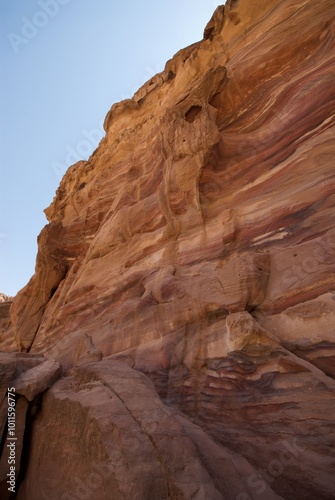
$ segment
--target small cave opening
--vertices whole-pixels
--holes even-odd
[[[173,80],[176,76],[176,75],[173,71],[169,71],[167,78],[167,81],[169,81]]]
[[[192,106],[191,107],[185,114],[185,119],[190,123],[194,122],[194,121],[200,113],[202,110],[202,106],[196,105]]]

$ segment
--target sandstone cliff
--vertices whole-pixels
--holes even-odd
[[[335,302],[335,131],[335,5],[333,0],[228,0],[225,6],[219,6],[204,31],[204,39],[178,52],[166,65],[165,70],[146,83],[132,98],[114,105],[105,118],[106,135],[88,161],[75,163],[64,176],[51,206],[45,211],[49,222],[39,236],[35,276],[15,298],[11,310],[11,324],[3,328],[0,346],[3,351],[20,351],[57,360],[63,367],[63,376],[41,397],[39,410],[28,409],[27,449],[20,478],[19,498],[208,499],[331,499],[335,490],[334,418]]]

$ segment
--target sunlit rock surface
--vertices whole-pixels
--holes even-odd
[[[49,223],[39,235],[36,273],[11,305],[11,325],[3,327],[0,348],[40,353],[61,363],[64,375],[42,398],[42,404],[30,428],[31,437],[18,498],[34,499],[43,486],[45,498],[62,498],[62,494],[88,498],[150,498],[236,499],[265,498],[332,499],[335,491],[335,409],[334,386],[335,334],[335,69],[335,3],[331,0],[256,0],[229,0],[225,6],[218,7],[204,31],[204,39],[178,52],[166,65],[165,70],[146,83],[132,98],[114,105],[105,118],[106,135],[88,161],[80,161],[68,170],[47,213]],[[67,459],[56,459],[63,448]]]

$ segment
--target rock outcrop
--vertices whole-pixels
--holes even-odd
[[[14,484],[19,482],[26,466],[24,457],[29,452],[30,427],[34,417],[38,410],[42,393],[51,387],[61,375],[61,366],[56,360],[45,360],[44,356],[39,354],[15,353],[0,353],[0,476],[0,499],[5,500],[13,497],[14,491],[10,492],[10,467],[13,467],[14,485],[15,494],[18,487]],[[29,498],[38,498],[38,496]]]
[[[65,498],[64,491],[69,492],[69,498],[150,498],[154,499],[185,498],[200,498],[221,499],[224,492],[230,495],[248,492],[247,477],[257,472],[248,462],[226,448],[219,446],[197,426],[186,419],[175,409],[165,406],[158,397],[154,386],[146,376],[122,363],[115,361],[106,360],[72,370],[70,375],[57,382],[44,398],[42,411],[33,424],[32,438],[35,444],[27,472],[27,478],[18,498],[41,498],[56,499]],[[55,460],[61,452],[64,459],[64,465],[58,472],[56,482],[53,472]],[[79,423],[75,428],[63,424],[69,415]],[[272,499],[281,498],[268,487],[265,498]],[[50,435],[43,432],[44,421],[50,422]],[[42,454],[46,458],[41,465],[37,462]],[[40,475],[45,478],[41,492]],[[221,477],[223,472],[230,475],[226,480]],[[220,478],[217,485],[212,476]],[[255,493],[251,498],[258,498]]]
[[[105,118],[106,135],[88,161],[78,162],[67,171],[49,208],[45,210],[49,223],[40,233],[35,275],[10,305],[11,323],[4,324],[0,347],[3,351],[21,351],[13,356],[42,356],[61,363],[64,374],[42,397],[30,424],[17,498],[121,498],[267,499],[332,499],[335,489],[334,419],[335,301],[335,71],[335,5],[333,0],[256,0],[230,0],[218,7],[204,31],[204,39],[178,52],[160,73],[145,84],[132,98],[114,105]],[[7,357],[5,373],[14,369]],[[31,371],[39,374],[44,363]]]

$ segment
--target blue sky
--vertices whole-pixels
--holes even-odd
[[[132,95],[145,81],[164,68],[165,62],[180,49],[202,38],[203,29],[219,2],[211,0],[121,0],[0,0],[0,101],[1,105],[0,124],[0,157],[1,173],[0,196],[0,292],[13,295],[27,283],[34,272],[37,248],[36,239],[43,226],[47,223],[43,210],[51,203],[62,175],[69,164],[89,157],[102,135],[101,124],[112,104]]]

